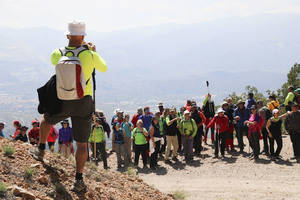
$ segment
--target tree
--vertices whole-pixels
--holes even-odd
[[[249,85],[245,87],[245,93],[244,91],[241,95],[237,95],[236,92],[234,92],[227,97],[229,97],[231,98],[234,104],[237,104],[239,100],[243,100],[245,101],[247,99],[248,95],[248,93],[252,93],[254,94],[254,98],[256,101],[260,101],[261,100],[266,104],[268,100],[263,94],[264,93],[259,92],[257,88],[253,86],[252,86]],[[227,101],[226,100],[227,98],[223,100]]]
[[[291,68],[288,74],[287,75],[287,82],[284,83],[281,88],[276,91],[277,92],[268,90],[267,93],[269,94],[267,95],[274,94],[277,96],[277,100],[282,104],[284,102],[285,98],[286,97],[288,92],[288,87],[291,85],[295,87],[293,88],[297,88],[300,87],[300,64],[295,63]]]

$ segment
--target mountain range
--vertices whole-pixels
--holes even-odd
[[[154,108],[158,101],[164,101],[167,105],[181,106],[188,97],[201,102],[204,95],[208,92],[205,83],[207,79],[210,83],[210,91],[214,96],[216,103],[220,101],[233,91],[241,93],[247,84],[255,86],[264,93],[267,89],[278,89],[286,79],[286,75],[292,65],[299,61],[300,40],[298,34],[300,29],[297,25],[300,19],[300,15],[288,14],[269,14],[237,18],[232,18],[195,24],[165,24],[153,27],[144,27],[107,33],[89,32],[86,41],[90,41],[96,44],[98,52],[107,61],[108,69],[106,73],[97,73],[97,106],[110,114],[115,108],[120,107],[131,113],[135,111],[137,106],[149,105]],[[62,31],[42,27],[38,28],[14,29],[2,27],[0,31],[0,102],[0,120],[8,121],[16,117],[16,112],[23,114],[24,122],[30,117],[37,116],[36,107],[38,103],[36,89],[44,84],[54,72],[54,68],[50,63],[50,54],[56,48],[67,45],[67,40]]]

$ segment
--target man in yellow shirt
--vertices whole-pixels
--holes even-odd
[[[295,97],[293,90],[294,92],[294,88],[293,86],[289,86],[288,89],[288,94],[285,99],[284,104],[284,105],[286,109],[286,111],[291,111],[291,106],[294,100],[294,96]]]
[[[51,126],[67,118],[71,117],[73,129],[72,130],[74,139],[76,142],[77,149],[75,157],[76,157],[76,174],[74,187],[71,189],[75,192],[81,192],[86,190],[82,175],[85,163],[88,156],[87,145],[90,134],[92,119],[92,115],[94,111],[94,103],[92,97],[93,93],[91,79],[94,68],[101,72],[105,72],[107,69],[106,63],[99,55],[96,51],[96,47],[91,43],[87,43],[88,48],[87,48],[78,55],[79,60],[80,59],[85,79],[90,81],[88,81],[84,90],[84,97],[78,100],[62,100],[61,112],[57,114],[52,114],[46,113],[42,116],[40,131],[40,143],[37,149],[32,149],[31,153],[34,158],[38,160],[43,161],[45,150],[45,145]],[[85,28],[85,24],[81,22],[73,22],[68,24],[68,32],[66,33],[69,43],[65,50],[73,50],[80,47],[84,44]],[[63,53],[58,49],[53,51],[51,58],[52,65],[57,65]],[[65,56],[72,56],[72,52],[68,52]]]

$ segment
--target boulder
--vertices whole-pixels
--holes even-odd
[[[14,195],[18,197],[22,197],[22,199],[31,200],[36,200],[36,196],[32,193],[22,188],[15,185],[14,186],[7,188],[10,190],[11,190]]]

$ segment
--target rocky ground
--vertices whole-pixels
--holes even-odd
[[[261,154],[259,162],[249,159],[249,152],[248,144],[245,148],[246,153],[230,152],[226,153],[226,158],[221,158],[217,159],[213,158],[213,150],[211,145],[204,145],[204,150],[200,157],[195,157],[194,162],[190,164],[185,163],[182,156],[179,156],[179,160],[166,164],[161,157],[159,162],[160,167],[156,170],[137,168],[130,167],[128,170],[117,171],[116,154],[109,151],[108,163],[110,167],[109,171],[104,170],[101,161],[98,167],[92,163],[88,163],[85,172],[85,179],[89,189],[87,193],[78,195],[70,191],[73,182],[74,172],[74,159],[67,161],[59,155],[47,153],[46,158],[51,164],[44,164],[36,161],[27,153],[30,145],[17,142],[12,142],[4,139],[0,139],[0,146],[9,144],[14,146],[16,151],[12,156],[5,156],[1,147],[0,150],[1,163],[0,168],[0,184],[4,182],[8,189],[5,199],[16,199],[16,196],[20,196],[24,195],[30,199],[144,199],[186,199],[197,200],[201,199],[210,200],[220,199],[224,200],[241,199],[249,199],[251,200],[262,199],[300,200],[300,161],[292,160],[292,148],[290,140],[288,136],[284,136],[282,154],[282,160],[271,161],[267,156]],[[26,176],[28,169],[35,169],[31,177]],[[142,167],[141,160],[139,166]]]
[[[55,199],[59,200],[80,199],[91,199],[95,200],[104,199],[114,200],[123,199],[150,199],[173,199],[172,195],[167,195],[162,193],[157,189],[148,185],[140,178],[129,172],[120,173],[115,170],[109,170],[107,171],[95,166],[94,164],[88,163],[84,174],[84,178],[88,188],[87,193],[81,194],[76,194],[70,191],[74,180],[75,169],[74,166],[74,159],[66,160],[58,154],[46,153],[47,164],[39,162],[33,159],[28,152],[32,145],[19,142],[13,142],[6,139],[0,138],[0,198],[5,199]],[[16,151],[10,156],[4,154],[10,151],[7,150],[7,146],[12,147]]]
[[[162,160],[158,163],[162,166],[157,170],[144,172],[140,171],[139,175],[144,181],[163,192],[175,194],[185,194],[187,200],[197,200],[201,199],[206,200],[238,200],[242,199],[253,200],[261,199],[272,200],[300,200],[300,161],[291,159],[293,153],[291,142],[289,136],[284,136],[282,154],[282,160],[272,161],[265,155],[260,155],[260,159],[257,163],[249,159],[249,155],[248,144],[245,148],[246,154],[240,154],[236,152],[227,154],[225,159],[214,159],[212,147],[208,145],[204,145],[205,149],[201,158],[197,157],[193,163],[187,166],[180,156],[178,163],[173,161],[171,164],[165,164]],[[263,148],[262,141],[259,142]]]

